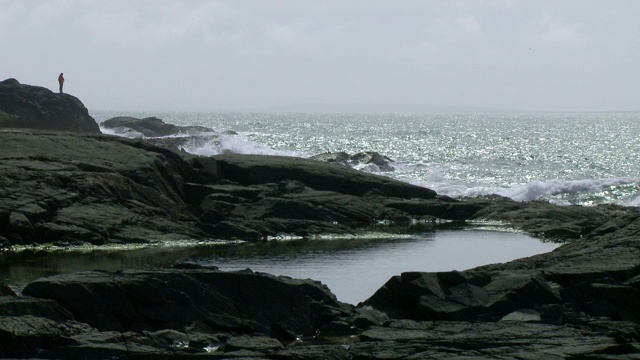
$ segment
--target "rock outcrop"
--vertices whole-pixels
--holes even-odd
[[[129,117],[115,117],[99,123],[103,128],[112,130],[117,134],[125,135],[130,133],[139,134],[144,137],[160,137],[172,135],[188,135],[199,134],[203,132],[216,132],[209,128],[198,126],[178,126],[166,123],[161,119],[154,117],[141,118]]]
[[[0,128],[24,128],[50,130],[56,130],[76,132],[100,133],[99,127],[95,120],[90,116],[87,109],[79,99],[71,95],[55,93],[46,88],[22,84],[14,79],[8,79],[0,82]]]
[[[202,355],[212,351],[233,353],[244,349],[260,353],[283,349],[282,341],[288,342],[315,335],[315,331],[336,317],[348,313],[352,307],[338,302],[325,286],[312,280],[298,280],[247,271],[225,272],[205,268],[191,269],[182,268],[153,271],[92,272],[53,276],[33,282],[24,289],[23,296],[0,296],[0,357],[77,358],[110,358],[127,354],[133,356]]]
[[[49,243],[78,244],[130,243],[156,241],[165,239],[201,238],[205,235],[190,223],[196,219],[184,210],[187,206],[182,200],[182,188],[192,169],[181,157],[165,149],[152,147],[147,150],[144,144],[108,136],[76,135],[68,133],[43,133],[32,130],[13,130],[0,133],[4,149],[0,156],[0,193],[0,233],[11,244]],[[142,228],[135,224],[145,224]]]
[[[0,236],[9,244],[53,243],[70,244],[142,243],[186,239],[238,239],[254,241],[282,234],[305,236],[327,233],[348,233],[371,226],[380,220],[408,222],[412,214],[399,209],[393,202],[387,207],[379,199],[388,198],[398,202],[412,198],[435,201],[435,192],[384,177],[371,175],[340,166],[303,159],[246,155],[224,155],[208,158],[181,154],[137,140],[102,135],[96,136],[21,130],[0,132],[3,151],[0,155]]]
[[[299,280],[248,271],[226,272],[203,268],[197,269],[183,269],[147,271],[137,270],[112,272],[99,271],[52,276],[30,283],[23,291],[23,295],[52,300],[70,310],[75,320],[82,321],[101,331],[157,331],[169,329],[183,332],[185,326],[197,322],[217,331],[244,334],[258,333],[283,340],[314,336],[317,329],[329,323],[332,319],[349,311],[351,306],[338,302],[326,286],[312,280]]]
[[[368,151],[370,152],[363,152],[352,155],[345,152],[319,154],[311,157],[314,160],[323,161],[350,167],[369,172],[389,172],[396,171],[392,164],[393,160],[376,152]]]

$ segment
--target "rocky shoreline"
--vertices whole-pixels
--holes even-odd
[[[544,202],[517,202],[496,196],[453,200],[424,188],[316,160],[266,156],[228,154],[202,158],[145,141],[85,132],[92,128],[91,117],[53,116],[49,110],[73,103],[78,114],[87,110],[67,97],[9,80],[0,83],[0,247],[9,252],[15,246],[50,243],[59,246],[156,243],[171,241],[225,239],[260,241],[282,235],[310,238],[322,234],[355,234],[373,229],[401,233],[435,230],[442,226],[487,221],[499,222],[542,238],[566,243],[551,253],[463,271],[432,273],[407,272],[393,277],[366,301],[356,306],[339,302],[326,286],[312,280],[299,280],[248,271],[228,272],[186,264],[155,270],[94,271],[41,278],[27,285],[21,294],[0,283],[0,358],[154,358],[315,359],[548,358],[621,359],[640,358],[640,211],[635,207],[603,206],[592,207],[558,206]]]

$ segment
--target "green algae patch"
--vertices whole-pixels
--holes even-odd
[[[18,245],[13,245],[6,248],[4,252],[19,253],[36,253],[79,252],[83,253],[95,251],[111,252],[122,251],[132,251],[153,248],[169,248],[176,247],[180,248],[204,246],[229,245],[244,243],[244,241],[238,240],[181,240],[146,243],[117,244],[95,245],[90,244],[82,245],[55,245],[50,243],[44,244]]]

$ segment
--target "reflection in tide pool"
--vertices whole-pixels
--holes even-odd
[[[169,266],[179,261],[217,266],[222,270],[236,270],[249,268],[256,271],[305,279],[310,278],[326,284],[341,301],[355,304],[368,298],[391,277],[407,271],[422,271],[427,272],[457,270],[463,270],[482,265],[507,261],[551,251],[558,245],[544,242],[525,235],[506,232],[458,231],[438,231],[413,237],[389,238],[381,239],[363,238],[336,240],[310,240],[223,245],[168,247],[151,247],[137,250],[115,251],[12,253],[0,254],[0,279],[18,291],[28,283],[40,277],[63,273],[91,270],[150,269]]]
[[[438,231],[422,237],[368,241],[351,241],[346,244],[334,244],[330,241],[324,242],[302,242],[263,244],[254,248],[254,253],[247,257],[240,257],[235,254],[215,254],[208,259],[198,259],[198,263],[217,266],[222,270],[237,270],[249,268],[253,270],[278,275],[285,275],[295,278],[309,278],[318,280],[328,286],[338,299],[344,302],[355,304],[368,298],[390,278],[403,272],[412,271],[434,272],[438,271],[463,270],[487,264],[504,262],[551,251],[556,248],[558,244],[546,243],[525,235],[505,232],[483,231]]]

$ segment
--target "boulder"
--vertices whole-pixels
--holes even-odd
[[[440,219],[444,219],[463,222],[474,217],[476,213],[483,209],[487,204],[482,204],[474,202],[459,201],[451,199],[446,199],[438,198],[428,201],[417,199],[400,199],[388,198],[381,200],[385,206],[394,209],[416,216],[431,216]]]
[[[0,282],[0,297],[9,296],[16,296],[16,293],[8,285],[1,281]]]
[[[200,231],[187,221],[192,216],[183,200],[182,188],[187,179],[195,173],[187,161],[177,154],[165,149],[122,138],[98,135],[94,136],[78,136],[70,133],[15,130],[0,133],[3,150],[0,156],[0,232],[11,244],[49,243],[60,242],[73,244],[88,243],[94,244],[156,242],[164,239],[207,238]]]
[[[73,320],[73,315],[67,310],[54,301],[49,299],[44,299],[25,296],[4,296],[0,298],[0,316],[32,316],[40,318],[44,318],[58,322],[63,322],[69,320]]]
[[[326,190],[351,195],[362,196],[368,193],[391,197],[431,199],[435,198],[436,194],[433,190],[399,181],[386,177],[368,174],[355,170],[339,166],[306,159],[276,156],[226,154],[213,157],[215,164],[214,172],[219,176],[246,186],[268,183],[277,183],[287,180],[294,180],[316,190]]]
[[[640,290],[633,287],[621,285],[609,284],[593,283],[589,292],[592,296],[586,299],[586,307],[590,313],[596,316],[605,316],[620,320],[626,320],[636,322],[640,322],[640,310],[637,305],[640,300]]]
[[[84,324],[72,321],[62,322],[55,321],[47,318],[29,315],[21,316],[0,316],[0,355],[3,359],[12,358],[34,358],[40,355],[43,349],[48,349],[67,346],[71,346],[78,343],[71,337],[74,335],[91,332],[91,328]]]
[[[548,285],[541,273],[528,271],[487,273],[481,272],[454,272],[436,273],[404,273],[391,279],[363,304],[387,313],[390,317],[403,319],[451,321],[495,321],[521,308],[539,308],[562,303],[562,299],[558,292]]]
[[[95,120],[90,116],[87,109],[79,99],[69,94],[55,93],[48,89],[41,87],[23,84],[14,79],[8,79],[0,82],[0,128],[23,128],[93,133],[100,133],[99,127]]]
[[[88,272],[54,276],[40,279],[27,285],[23,291],[25,296],[54,300],[72,313],[75,319],[84,322],[101,331],[157,331],[165,329],[182,330],[198,320],[214,330],[248,334],[257,333],[282,339],[294,339],[298,337],[310,336],[337,316],[346,313],[351,307],[339,302],[326,286],[312,280],[298,280],[247,271],[235,272],[224,272],[211,269],[187,269],[183,268],[151,271]]]
[[[392,164],[394,161],[387,157],[378,153],[378,152],[369,151],[367,152],[362,152],[352,155],[345,152],[327,153],[320,154],[310,157],[310,159],[336,164],[370,172],[387,172],[396,171]]]

